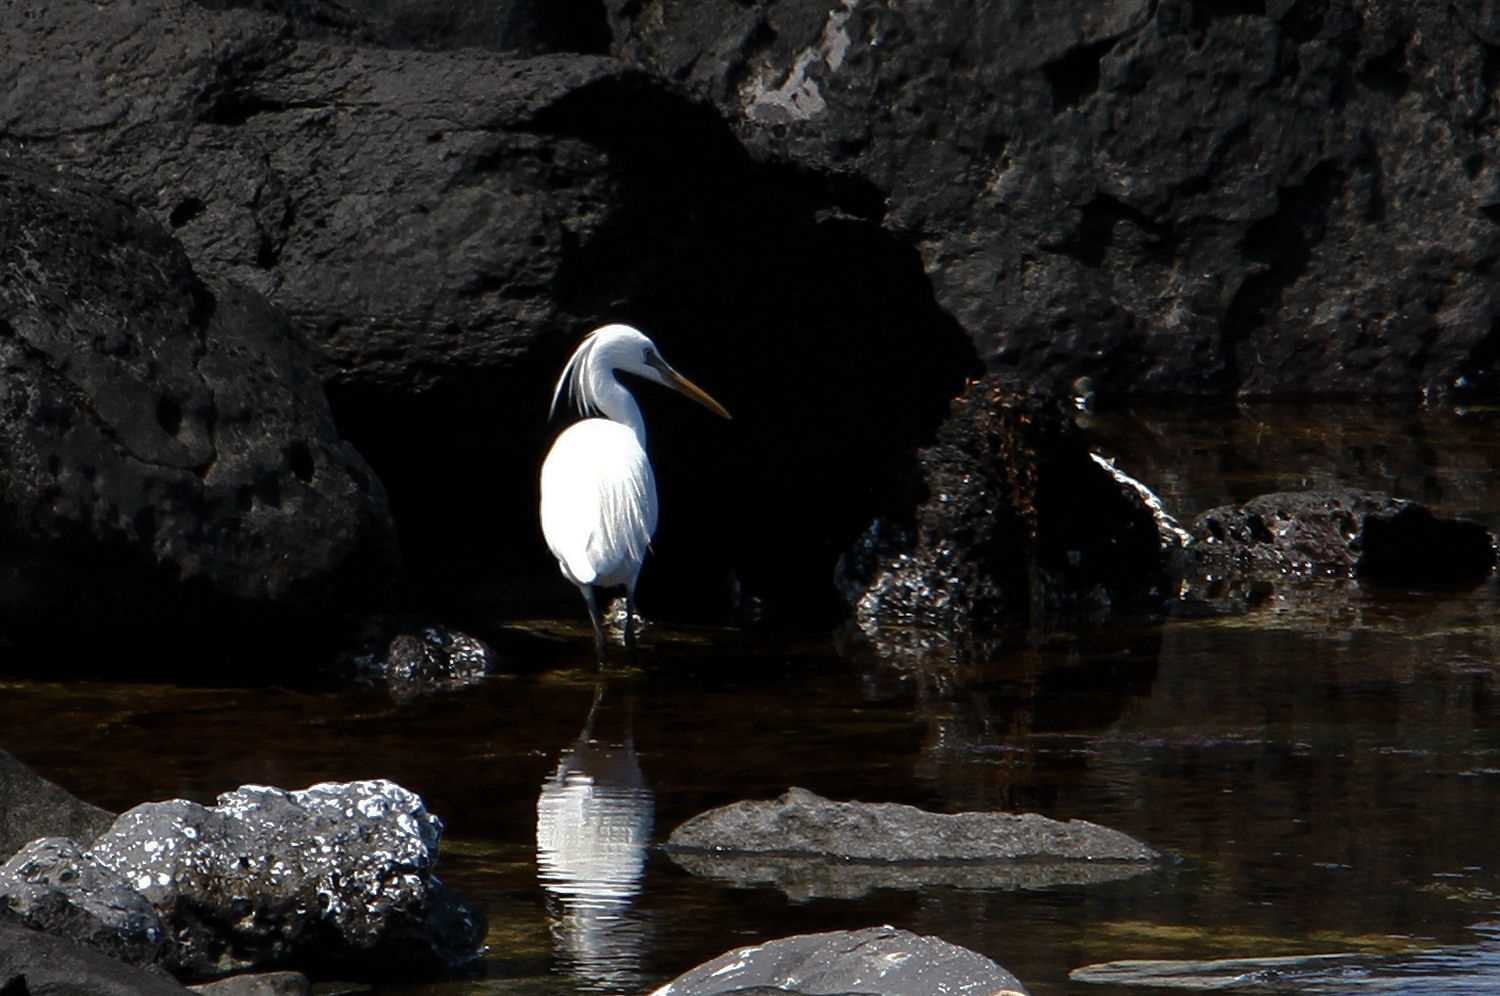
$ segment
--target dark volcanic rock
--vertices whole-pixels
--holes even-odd
[[[578,337],[607,318],[633,321],[740,417],[729,426],[685,413],[673,400],[645,399],[664,511],[641,601],[658,585],[688,610],[723,606],[733,584],[746,600],[773,590],[788,605],[825,615],[832,608],[826,570],[873,516],[976,362],[972,347],[933,299],[918,251],[853,205],[879,197],[873,189],[750,158],[718,114],[647,71],[587,54],[512,60],[480,52],[396,51],[304,40],[279,16],[245,8],[214,10],[182,0],[145,0],[122,6],[62,0],[0,27],[0,86],[14,96],[0,115],[0,146],[54,159],[121,190],[174,229],[200,273],[236,279],[266,294],[318,348],[340,426],[376,469],[401,513],[404,549],[418,573],[453,584],[482,571],[529,579],[551,567],[535,526],[536,469],[545,450],[549,391]],[[571,609],[574,593],[558,578],[551,591]]]
[[[1063,823],[1034,814],[981,813],[937,814],[904,805],[830,801],[804,789],[793,788],[776,800],[737,803],[698,815],[676,828],[665,846],[668,850],[745,854],[813,855],[858,862],[1005,862],[1043,859],[1094,862],[1154,862],[1162,859],[1162,854],[1120,832],[1082,820]]]
[[[136,967],[80,945],[70,940],[9,923],[0,906],[0,992],[8,996],[114,996],[190,996],[190,991],[168,977]]]
[[[383,588],[397,560],[383,489],[358,454],[338,436],[320,384],[309,374],[307,355],[283,319],[257,295],[229,284],[203,285],[172,236],[115,197],[52,171],[32,171],[7,164],[0,169],[0,338],[0,566],[0,604],[12,613],[13,627],[63,617],[74,625],[102,620],[212,624],[228,612],[303,614],[366,600]]]
[[[1063,612],[1093,613],[1154,608],[1164,598],[1166,561],[1156,520],[1144,501],[1092,458],[1072,422],[1042,402],[1014,394],[993,378],[970,384],[931,444],[919,456],[927,495],[914,512],[915,529],[879,520],[840,564],[839,586],[866,632],[887,624],[931,628],[964,643],[1015,622],[1037,622]]]
[[[160,960],[166,941],[161,922],[153,906],[115,871],[105,866],[70,838],[48,837],[30,842],[0,868],[0,898],[27,926],[70,939],[122,961],[137,965],[150,965]]]
[[[1495,539],[1480,523],[1437,516],[1425,506],[1378,493],[1352,490],[1292,492],[1263,495],[1239,506],[1218,507],[1202,513],[1192,525],[1193,542],[1186,549],[1186,559],[1195,581],[1233,584],[1248,581],[1276,581],[1322,577],[1357,577],[1381,583],[1420,586],[1474,583],[1489,575],[1496,562]]]
[[[0,859],[9,857],[31,840],[51,836],[67,837],[88,844],[112,824],[115,814],[81,801],[59,786],[41,777],[8,753],[0,749]]]
[[[1054,3],[832,4],[822,0],[661,0],[608,0],[618,55],[681,82],[712,100],[754,152],[873,188],[862,210],[919,248],[939,302],[973,338],[990,367],[1029,385],[1063,386],[1091,374],[1101,394],[1383,395],[1496,387],[1500,342],[1492,261],[1500,250],[1495,142],[1500,106],[1481,85],[1496,33],[1485,4],[1204,3],[1187,0],[1068,0]]]
[[[250,785],[222,795],[212,809],[181,800],[141,805],[123,814],[90,850],[93,857],[135,887],[156,909],[172,941],[163,962],[180,976],[207,977],[277,964],[336,966],[363,974],[394,972],[404,975],[441,973],[465,965],[476,956],[483,936],[483,918],[433,877],[442,822],[427,812],[420,799],[388,781],[317,785],[297,793]]]
[[[483,640],[439,624],[414,624],[378,619],[370,622],[373,633],[364,640],[364,649],[346,658],[344,666],[348,676],[361,683],[385,685],[398,699],[471,685],[482,681],[494,667],[495,653]]]
[[[736,949],[697,967],[655,991],[654,996],[704,996],[755,991],[757,987],[797,994],[864,994],[868,996],[909,996],[920,993],[943,993],[958,996],[1024,996],[1026,990],[1012,974],[984,956],[936,938],[885,926],[858,930],[794,936]]]

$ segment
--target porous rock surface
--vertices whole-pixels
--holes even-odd
[[[894,517],[877,520],[841,560],[836,581],[862,629],[873,635],[884,625],[919,627],[961,644],[990,635],[1007,624],[1039,622],[1062,613],[1103,614],[1153,609],[1165,599],[1167,559],[1154,513],[1136,491],[1124,487],[1092,457],[1074,424],[1047,402],[1014,392],[993,377],[971,383],[954,403],[934,442],[917,455],[925,490],[907,521]]]
[[[378,780],[339,784],[325,783],[297,792],[249,785],[221,796],[212,808],[181,800],[144,804],[127,811],[90,847],[88,855],[137,892],[155,909],[170,940],[161,962],[182,977],[211,977],[251,968],[287,963],[418,974],[450,970],[475,958],[483,932],[482,918],[433,876],[442,826],[415,795],[390,782]]]
[[[682,83],[712,101],[754,152],[872,188],[859,210],[919,248],[938,303],[957,318],[991,369],[1024,383],[1063,386],[1091,374],[1101,394],[1341,396],[1462,392],[1482,382],[1494,390],[1499,348],[1491,263],[1500,247],[1496,161],[1500,106],[1481,81],[1500,36],[1500,19],[1486,2],[1335,3],[1112,0],[1108,2],[891,4],[813,0],[663,0],[652,4],[607,0],[618,55]]]
[[[1324,577],[1359,578],[1382,583],[1413,585],[1442,585],[1477,582],[1490,574],[1496,563],[1495,539],[1481,523],[1439,515],[1423,504],[1368,491],[1347,489],[1265,494],[1239,506],[1225,506],[1202,512],[1191,525],[1192,541],[1184,552],[1197,582],[1276,581]]]
[[[652,996],[707,996],[764,989],[813,996],[856,993],[868,996],[909,996],[916,993],[944,993],[956,996],[1025,996],[1026,990],[1015,976],[985,956],[939,939],[887,926],[789,937],[732,950],[697,967],[655,991]]]
[[[1060,822],[1035,814],[1011,814],[998,812],[934,813],[902,804],[831,801],[805,789],[793,788],[774,801],[742,801],[695,816],[674,830],[665,846],[670,851],[684,850],[723,853],[803,854],[860,862],[985,862],[1042,859],[1099,862],[1153,862],[1163,859],[1159,852],[1119,831],[1081,820]]]
[[[0,161],[0,438],[0,604],[15,627],[65,615],[71,624],[224,621],[232,615],[296,615],[376,597],[398,562],[384,491],[361,457],[340,437],[305,350],[282,316],[244,287],[200,282],[182,249],[163,228],[108,191],[53,170]]]
[[[33,840],[0,867],[0,900],[30,928],[65,937],[127,963],[148,966],[161,960],[167,941],[160,918],[151,903],[116,871],[108,867],[70,838],[50,837]]]

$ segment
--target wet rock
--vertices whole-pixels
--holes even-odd
[[[1227,587],[1325,577],[1362,579],[1384,584],[1419,586],[1475,583],[1490,575],[1496,561],[1494,536],[1480,523],[1438,516],[1426,506],[1375,492],[1348,489],[1267,494],[1240,505],[1215,508],[1200,514],[1192,525],[1193,540],[1185,550],[1195,591],[1223,590]]]
[[[1496,152],[1473,137],[1494,131],[1500,106],[1466,85],[1491,56],[1482,5],[1209,4],[1175,0],[1070,0],[1045,5],[962,3],[913,6],[793,0],[746,4],[730,0],[607,0],[617,53],[709,98],[757,155],[791,161],[869,196],[845,206],[917,242],[938,303],[960,321],[992,371],[1064,392],[1078,376],[1090,376],[1101,395],[1386,395],[1496,388],[1495,288],[1487,272],[1500,244],[1494,220]],[[1444,231],[1441,246],[1417,233]]]
[[[873,635],[883,626],[915,627],[960,641],[977,639],[1014,623],[1038,623],[1062,613],[1093,615],[1155,608],[1163,600],[1166,582],[1164,549],[1153,512],[1134,489],[1122,487],[1113,474],[1092,457],[1073,423],[1044,403],[1014,393],[993,378],[972,383],[957,401],[933,444],[919,453],[926,495],[915,510],[911,525],[878,520],[840,563],[837,582],[862,629]]]
[[[115,814],[81,801],[59,786],[41,777],[8,753],[0,749],[0,858],[8,858],[29,841],[46,836],[69,837],[87,844],[110,826],[115,818]]]
[[[378,648],[353,655],[347,662],[348,670],[358,682],[384,684],[393,695],[402,699],[443,690],[464,687],[482,681],[495,666],[495,653],[483,640],[439,624],[414,625],[380,620],[373,624],[377,632],[369,638]],[[388,630],[393,626],[397,631],[392,635]]]
[[[905,805],[831,801],[801,788],[793,788],[776,800],[739,802],[698,815],[676,828],[665,845],[666,850],[737,854],[813,855],[847,861],[872,862],[1003,862],[1039,860],[1101,862],[1155,862],[1164,859],[1162,854],[1118,831],[1081,820],[1059,822],[1034,814],[980,813],[936,814]]]
[[[130,965],[67,939],[6,922],[4,907],[0,907],[0,993],[17,996],[142,996],[189,996],[190,991],[169,977]]]
[[[733,409],[758,412],[727,427],[680,414],[658,419],[647,407],[665,514],[649,583],[689,612],[723,608],[732,570],[748,599],[773,596],[779,610],[829,617],[837,607],[826,580],[834,559],[879,510],[878,495],[910,475],[910,457],[977,363],[971,344],[933,300],[916,248],[830,197],[824,178],[749,156],[719,114],[660,76],[606,57],[572,54],[514,60],[479,51],[399,51],[305,39],[265,6],[213,10],[186,0],[142,0],[125,6],[61,0],[25,19],[0,19],[0,86],[17,95],[0,121],[0,151],[22,148],[108,184],[173,228],[199,273],[252,286],[284,311],[317,350],[341,428],[369,460],[402,512],[403,548],[418,578],[465,592],[476,575],[508,575],[532,599],[552,562],[534,528],[534,488],[525,486],[547,444],[549,389],[577,338],[601,320],[633,320]],[[571,607],[576,594],[561,581],[545,591]],[[322,10],[332,5],[270,3],[274,9]],[[473,5],[431,4],[431,16]],[[765,509],[797,508],[796,516],[766,516]]]
[[[864,994],[868,996],[907,996],[914,993],[948,993],[957,996],[1024,996],[1026,990],[1013,975],[986,957],[936,938],[885,926],[858,930],[794,936],[736,949],[702,964],[655,991],[654,996],[705,996],[752,991],[759,987],[778,992],[813,994]]]
[[[309,978],[297,972],[271,972],[236,976],[213,982],[189,987],[192,991],[203,996],[310,996],[312,990]]]
[[[157,911],[131,884],[68,838],[48,837],[30,842],[0,868],[0,898],[26,926],[70,939],[126,963],[145,966],[160,961],[167,941]]]
[[[305,616],[379,597],[397,566],[393,527],[381,485],[359,455],[339,436],[319,382],[308,373],[308,354],[280,314],[243,287],[200,282],[172,235],[112,194],[59,173],[0,163],[0,269],[10,275],[0,286],[0,455],[0,602],[14,632],[64,619],[73,627],[107,621],[143,625],[175,624],[172,631],[271,617]]]
[[[1040,890],[1062,886],[1090,886],[1119,881],[1152,872],[1156,866],[1145,862],[1028,859],[1009,863],[946,862],[860,863],[805,856],[765,854],[747,855],[670,849],[672,862],[691,874],[739,888],[774,887],[796,903],[819,899],[859,900],[879,890],[978,889],[990,891]]]
[[[484,932],[480,914],[448,891],[433,874],[442,826],[415,795],[385,780],[341,784],[325,783],[297,792],[249,785],[220,796],[214,808],[180,800],[142,805],[124,813],[93,845],[92,856],[132,885],[156,908],[172,941],[163,962],[183,977],[210,977],[271,964],[335,966],[364,973],[430,974],[454,970],[474,959]]]

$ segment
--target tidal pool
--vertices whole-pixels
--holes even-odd
[[[115,810],[174,795],[204,802],[245,782],[300,788],[319,780],[388,777],[419,793],[447,825],[440,876],[487,910],[491,951],[479,979],[378,988],[389,993],[642,993],[725,949],[792,933],[890,923],[972,948],[999,961],[1037,994],[1139,994],[1185,974],[1161,963],[1283,958],[1226,977],[1248,991],[1462,993],[1500,990],[1500,586],[1494,579],[1474,589],[1424,593],[1321,582],[1279,589],[1250,615],[1072,628],[1020,637],[987,659],[963,664],[885,660],[847,635],[762,633],[656,624],[637,667],[596,673],[585,620],[520,620],[499,614],[487,631],[507,669],[472,687],[399,701],[380,690],[223,686],[209,658],[193,685],[9,678],[0,683],[0,745],[84,798]],[[775,796],[794,784],[836,799],[904,802],[942,811],[994,808],[1103,822],[1181,857],[1181,863],[1149,874],[1095,882],[978,889],[950,880],[909,887],[865,881],[788,890],[695,876],[653,847],[689,815],[741,798]],[[1500,527],[1500,447],[1496,413],[1258,410],[1212,413],[1163,412],[1090,417],[1098,448],[1158,491],[1179,517],[1267,491],[1336,483],[1384,490]],[[1134,975],[1076,970],[1127,960],[1152,962]],[[57,646],[58,671],[95,672]],[[1226,974],[1200,974],[1189,988],[1223,988]]]

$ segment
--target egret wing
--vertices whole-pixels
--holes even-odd
[[[630,428],[602,419],[585,419],[568,428],[557,440],[543,465],[541,483],[541,521],[547,544],[573,583],[605,586],[634,585],[657,522],[657,497],[652,471],[645,453]]]

